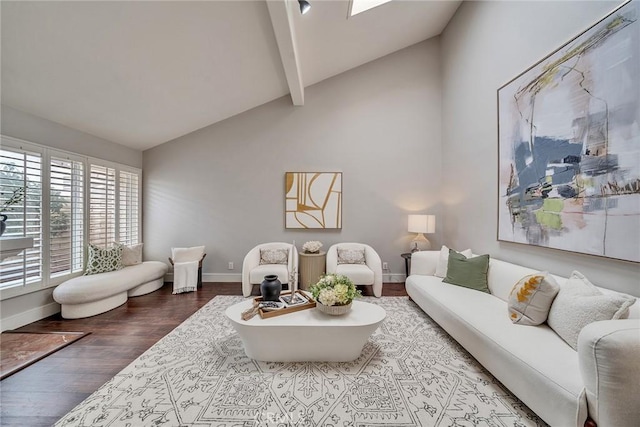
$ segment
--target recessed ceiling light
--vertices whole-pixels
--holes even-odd
[[[351,0],[350,16],[353,16],[357,14],[368,10],[393,0]]]

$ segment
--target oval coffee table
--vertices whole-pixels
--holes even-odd
[[[369,337],[385,319],[386,313],[384,309],[374,304],[354,300],[350,312],[341,316],[328,315],[313,308],[265,319],[257,315],[247,321],[241,320],[241,313],[252,306],[253,300],[249,299],[227,308],[225,314],[242,340],[246,355],[250,358],[261,361],[280,362],[341,362],[352,361],[359,357],[363,348]]]

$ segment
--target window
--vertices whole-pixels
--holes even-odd
[[[35,246],[24,251],[20,255],[9,258],[0,264],[0,287],[21,286],[30,283],[39,282],[42,276],[42,153],[28,151],[21,148],[8,147],[3,144],[0,154],[0,210],[8,217],[6,222],[7,228],[3,237],[33,237]]]
[[[8,257],[0,262],[0,299],[6,299],[56,285],[76,275],[82,274],[85,264],[86,244],[91,243],[101,246],[109,246],[115,241],[130,245],[139,243],[141,236],[141,171],[135,168],[80,156],[1,135],[0,156],[0,211],[8,217],[6,222],[7,228],[2,238],[21,237],[32,237],[35,245],[16,256]]]
[[[84,258],[83,254],[84,220],[84,164],[80,161],[62,158],[52,155],[50,161],[50,175],[49,218],[50,224],[49,237],[50,259],[49,267],[50,271],[50,277],[56,277],[63,275],[82,271]]]

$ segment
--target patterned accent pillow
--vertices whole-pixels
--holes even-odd
[[[548,325],[566,342],[575,350],[577,350],[577,342],[579,334],[584,326],[595,321],[620,319],[628,317],[629,307],[634,304],[636,298],[622,293],[604,294],[583,275],[579,271],[574,271],[566,283],[561,286],[558,294],[552,304],[547,321]]]
[[[142,256],[143,242],[135,245],[129,246],[123,245],[122,256],[122,262],[123,266],[130,266],[140,264],[142,261]]]
[[[514,286],[510,294],[508,302],[508,311],[510,319],[514,324],[527,325],[540,325],[546,321],[553,301],[560,289],[560,287],[552,276],[547,272],[540,272],[535,274],[526,276],[519,280]]]
[[[101,248],[92,244],[89,244],[88,249],[88,259],[86,269],[84,275],[90,275],[113,271],[119,270],[123,268],[122,261],[122,255],[123,245],[117,244],[109,248]]]
[[[365,248],[357,249],[351,249],[337,247],[337,264],[366,264],[365,252]]]
[[[288,260],[288,249],[260,249],[260,265],[273,264],[287,264]]]

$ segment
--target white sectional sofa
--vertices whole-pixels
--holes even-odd
[[[640,426],[640,301],[636,302],[629,308],[629,319],[594,322],[583,328],[578,338],[578,352],[571,348],[545,323],[538,326],[525,326],[512,323],[507,312],[507,302],[512,288],[519,279],[537,271],[495,259],[489,262],[488,283],[491,294],[442,282],[441,278],[434,276],[439,256],[439,250],[413,253],[411,273],[406,282],[406,290],[411,299],[442,327],[515,395],[551,426],[583,426],[589,417],[600,427]],[[567,278],[553,276],[561,287]],[[599,287],[603,293],[614,292]]]
[[[129,297],[144,295],[152,292],[162,287],[164,283],[164,276],[168,270],[167,264],[156,261],[147,261],[136,265],[128,266],[116,271],[76,277],[66,281],[57,286],[52,293],[55,301],[61,304],[61,311],[62,317],[69,319],[85,318],[106,312],[125,303]]]

